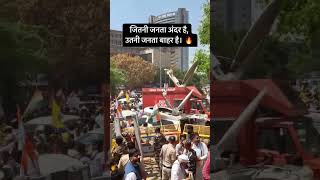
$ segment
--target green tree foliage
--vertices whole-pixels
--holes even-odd
[[[314,53],[320,48],[319,44],[317,44],[319,35],[320,13],[320,1],[314,0],[300,0],[296,1],[284,0],[282,6],[282,10],[277,21],[277,25],[272,34],[265,38],[263,42],[257,50],[254,59],[251,64],[245,66],[245,78],[272,78],[293,79],[305,73],[316,70],[320,70],[320,62],[314,57]],[[222,28],[216,27],[212,37],[214,40],[214,52],[222,64],[222,66],[227,72],[230,65],[230,61],[234,56],[246,31],[230,32]]]
[[[283,9],[281,13],[279,27],[279,32],[283,34],[291,33],[304,36],[304,38],[308,41],[304,41],[306,42],[310,41],[312,38],[313,34],[319,30],[320,24],[320,1],[316,0],[299,0],[293,1],[289,0],[285,0],[283,4]]]
[[[198,30],[199,32],[200,44],[210,46],[210,6],[209,2],[207,2],[203,5],[202,10],[203,8],[203,14],[201,22]],[[197,50],[195,54],[195,56],[193,62],[198,61],[200,61],[196,74],[199,76],[201,76],[204,78],[209,79],[210,69],[210,53],[204,50]]]
[[[1,22],[0,25],[0,50],[1,54],[0,79],[0,94],[3,99],[4,107],[11,108],[15,106],[15,103],[19,103],[22,102],[21,91],[20,93],[21,88],[20,83],[29,80],[33,80],[32,77],[34,77],[39,73],[47,73],[49,70],[47,60],[47,45],[46,40],[41,37],[47,36],[47,32],[45,28],[25,25],[17,23],[5,23]]]
[[[207,3],[203,4],[203,14],[202,18],[198,31],[199,31],[200,43],[204,45],[210,45],[210,5],[208,1]]]
[[[196,86],[198,90],[202,91],[201,90],[201,88],[205,85],[209,83],[209,81],[208,77],[203,77],[203,75],[199,73],[195,73],[192,77],[187,84],[187,86]],[[173,69],[173,73],[177,79],[178,79],[181,83],[186,73],[186,71],[184,72],[178,69]],[[174,85],[170,78],[170,86],[173,87],[174,87]]]
[[[52,35],[49,42],[50,47],[48,52],[50,57],[50,62],[55,68],[54,80],[61,81],[63,80],[73,82],[93,83],[95,81],[101,81],[105,78],[106,72],[106,63],[105,59],[108,39],[104,28],[105,16],[106,11],[105,6],[106,1],[92,0],[94,1],[74,1],[56,0],[58,1],[44,0],[41,1],[35,0],[26,1],[22,0],[17,0],[18,4],[19,16],[22,22],[26,24],[46,26]]]
[[[209,52],[206,51],[201,49],[201,50],[196,51],[195,57],[194,61],[198,61],[200,62],[197,68],[197,72],[196,74],[200,75],[204,78],[209,79],[210,69],[210,56]]]
[[[294,57],[289,61],[288,68],[294,72],[296,76],[313,71],[319,71],[320,69],[319,54],[315,53],[320,49],[319,39],[320,35],[320,1],[314,0],[299,0],[295,1],[285,0],[283,4],[283,9],[280,16],[280,20],[278,28],[278,37],[281,38],[285,37],[285,40],[292,38],[297,41],[301,44],[301,48],[297,49]]]
[[[125,85],[127,83],[126,80],[125,75],[121,70],[117,68],[115,63],[112,60],[110,68],[110,82],[112,82],[111,85],[111,95],[115,95],[116,91],[117,93],[117,88],[122,85]]]

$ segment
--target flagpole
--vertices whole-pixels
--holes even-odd
[[[144,169],[145,171],[143,156],[144,158],[143,154],[141,140],[141,136],[140,129],[138,125],[137,120],[138,116],[136,112],[136,118],[134,120],[134,125],[136,140],[138,144],[141,156],[141,160],[139,161],[141,161],[140,165],[144,173]]]

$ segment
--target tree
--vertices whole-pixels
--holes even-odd
[[[209,81],[208,77],[204,77],[201,73],[194,73],[192,77],[187,84],[187,86],[195,86],[200,90],[201,90],[203,86],[209,83]],[[177,79],[178,79],[181,83],[184,77],[187,72],[186,71],[184,72],[178,69],[173,69],[173,73]],[[171,83],[173,87],[174,85],[170,78],[170,85]]]
[[[210,6],[209,1],[204,4],[203,5],[203,15],[198,31],[199,29],[199,32],[200,44],[205,45],[210,45]],[[200,61],[200,64],[198,65],[198,69],[196,73],[196,74],[200,75],[204,78],[209,79],[210,71],[210,53],[204,50],[197,50],[195,54],[195,56],[193,62],[198,61]]]
[[[293,79],[302,74],[315,70],[319,70],[320,63],[316,59],[318,58],[312,58],[315,48],[320,47],[314,42],[319,42],[315,37],[319,34],[320,9],[319,2],[315,0],[300,0],[296,1],[284,0],[282,6],[282,10],[278,18],[275,31],[269,36],[264,38],[263,43],[260,44],[254,56],[254,61],[250,64],[245,65],[245,78],[272,78]],[[227,72],[231,61],[239,46],[242,39],[247,31],[231,32],[217,26],[214,30],[213,34],[214,44],[214,53],[220,61],[223,69]]]
[[[310,43],[310,41],[315,33],[319,30],[320,26],[320,2],[317,0],[296,0],[298,1],[285,0],[283,4],[282,13],[281,11],[279,27],[279,32],[283,34],[291,33],[295,35],[301,35],[305,38],[305,42]]]
[[[108,39],[107,34],[104,30],[105,14],[107,12],[106,7],[106,1],[92,0],[94,1],[72,1],[56,0],[58,1],[44,0],[40,1],[36,0],[25,1],[21,0],[17,0],[18,4],[18,13],[22,22],[26,24],[45,26],[50,31],[49,52],[50,62],[55,69],[54,79],[61,81],[63,80],[73,82],[85,82],[89,83],[93,81],[101,81],[105,79],[106,67],[107,65],[105,59]]]
[[[197,68],[197,73],[195,73],[203,76],[203,78],[209,79],[210,69],[210,56],[209,52],[207,52],[204,50],[198,50],[197,52],[196,50],[195,59],[193,60],[198,61],[199,61],[199,64]]]
[[[40,36],[46,36],[46,29],[41,27],[33,26],[29,26],[18,23],[8,23],[0,22],[0,49],[1,55],[0,78],[0,96],[2,96],[2,101],[7,112],[11,110],[14,111],[16,103],[20,103],[19,104],[25,100],[24,95],[27,95],[21,90],[20,83],[25,81],[30,80],[39,73],[43,73],[47,74],[50,69],[49,69],[47,61],[47,41]]]
[[[127,83],[126,80],[124,73],[119,69],[116,66],[114,62],[112,64],[111,62],[110,70],[110,74],[111,90],[111,95],[115,95],[117,92],[117,87],[122,86],[120,85],[125,85]]]
[[[209,0],[208,2],[203,4],[203,15],[198,31],[199,31],[200,43],[206,45],[210,45],[210,7]]]
[[[319,51],[320,46],[319,42],[320,32],[320,1],[316,0],[299,0],[295,1],[285,0],[283,4],[282,12],[281,12],[279,20],[280,20],[278,28],[278,37],[283,39],[284,36],[287,39],[294,37],[294,41],[297,41],[301,47],[297,49],[295,58],[292,59],[288,65],[288,67],[294,72],[296,76],[312,71],[319,71],[320,64],[318,60],[320,56],[317,52]]]
[[[147,62],[142,58],[138,56],[131,56],[127,54],[118,54],[111,57],[111,63],[114,63],[116,67],[122,71],[125,75],[127,83],[129,87],[129,88],[140,87],[144,85],[144,84],[154,80],[155,74],[155,68],[151,63]]]

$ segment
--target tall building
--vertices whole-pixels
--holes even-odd
[[[114,30],[110,30],[110,52],[111,56],[117,54],[122,53],[126,53],[132,55],[140,55],[140,53],[141,51],[146,49],[147,48],[135,47],[123,47],[122,44],[122,31]]]
[[[142,51],[140,56],[141,56],[147,61],[157,66],[165,68],[166,67],[172,67],[177,65],[175,64],[171,64],[174,62],[170,60],[173,59],[172,54],[175,54],[174,49],[173,49],[169,47],[161,47],[157,48],[150,48],[143,51]]]
[[[250,27],[257,19],[261,14],[264,8],[266,7],[270,0],[217,0],[212,2],[212,15],[214,26],[218,26],[223,28],[225,30],[229,31],[233,31],[248,30]]]
[[[161,63],[161,66],[163,66],[162,64],[167,64],[171,66],[171,68],[176,68],[182,70],[187,70],[189,67],[189,49],[187,48],[175,47],[172,47],[168,48],[162,48],[161,52],[161,56],[164,56],[170,58],[167,60],[171,63]],[[177,24],[181,23],[187,24],[189,20],[189,15],[188,11],[184,8],[178,8],[178,10],[173,12],[168,12],[157,16],[151,15],[149,18],[149,23],[152,24]],[[160,61],[160,57],[158,60],[157,58],[153,60],[155,64],[160,65],[160,63],[156,62],[156,61]]]

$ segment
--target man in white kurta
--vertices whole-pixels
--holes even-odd
[[[196,180],[201,180],[203,179],[202,172],[203,166],[205,161],[206,161],[208,154],[208,149],[206,144],[202,142],[200,142],[200,138],[198,134],[196,132],[193,136],[192,140],[193,144],[192,145],[192,149],[195,150],[195,151],[197,155],[196,175]]]
[[[186,176],[186,169],[189,161],[188,157],[184,154],[180,155],[179,155],[178,159],[174,162],[171,171],[171,180],[188,180],[188,178]]]

